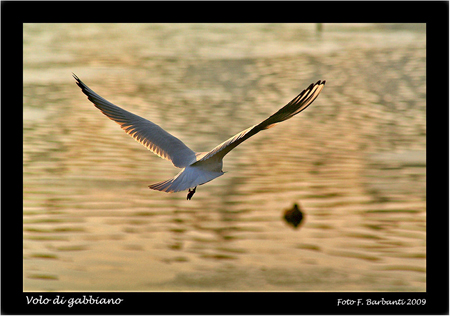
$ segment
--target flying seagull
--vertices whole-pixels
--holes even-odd
[[[183,169],[174,178],[150,185],[150,189],[167,192],[176,192],[188,190],[187,200],[190,200],[194,194],[198,185],[204,184],[224,174],[222,170],[224,156],[244,141],[261,131],[273,127],[278,123],[291,118],[305,109],[318,97],[326,82],[320,80],[312,84],[281,109],[259,124],[254,125],[223,142],[208,152],[194,152],[181,141],[154,123],[117,106],[98,95],[73,74],[77,84],[92,103],[106,116],[120,125],[125,132],[148,149],[160,157],[169,160],[174,166]]]

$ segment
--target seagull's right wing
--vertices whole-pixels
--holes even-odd
[[[180,140],[167,132],[157,125],[141,117],[122,109],[106,100],[97,94],[87,86],[74,74],[73,75],[77,84],[92,103],[104,114],[109,118],[119,124],[124,131],[155,154],[172,162],[175,167],[183,168],[189,165],[196,160],[195,152],[190,149]]]
[[[200,165],[205,161],[214,157],[216,159],[220,160],[230,151],[247,139],[261,131],[270,128],[283,121],[288,120],[308,107],[318,96],[322,90],[326,82],[325,80],[320,80],[315,83],[313,83],[290,102],[268,118],[260,123],[249,128],[239,133],[220,144],[199,159],[192,165]]]

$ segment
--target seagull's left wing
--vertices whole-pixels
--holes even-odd
[[[216,159],[222,159],[226,154],[244,141],[262,130],[270,128],[281,122],[291,118],[305,109],[316,99],[322,90],[326,82],[325,80],[320,81],[312,84],[286,105],[267,119],[258,124],[251,127],[237,134],[214,148],[195,163],[192,165],[201,164],[201,162],[214,157]]]
[[[183,168],[189,165],[196,160],[195,152],[188,148],[183,142],[154,123],[139,116],[125,110],[113,104],[100,96],[83,83],[74,73],[73,75],[77,84],[92,103],[104,114],[109,118],[119,124],[124,131],[148,149],[157,155],[172,162],[175,167]]]

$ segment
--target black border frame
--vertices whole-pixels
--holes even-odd
[[[448,2],[287,2],[75,2],[23,2],[1,1],[2,80],[1,109],[2,184],[1,241],[2,262],[1,305],[1,314],[410,314],[449,314],[449,168],[449,11]],[[22,217],[20,197],[23,187],[19,170],[23,170],[20,164],[23,157],[21,144],[16,138],[17,118],[21,116],[21,108],[17,105],[22,87],[22,24],[32,22],[116,22],[326,22],[394,22],[427,23],[427,289],[426,293],[384,292],[346,292],[342,293],[302,292],[106,292],[80,293],[76,292],[48,293],[37,293],[23,292],[21,279],[23,262],[22,247]],[[52,299],[58,296],[68,298],[98,297],[125,299],[120,305],[79,305],[72,307],[53,305],[27,305],[26,296],[40,296]],[[353,299],[396,300],[400,299],[425,298],[428,304],[422,306],[337,306],[338,298]]]

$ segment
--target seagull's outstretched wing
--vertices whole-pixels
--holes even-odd
[[[97,94],[87,86],[74,74],[73,75],[77,84],[92,103],[104,114],[109,118],[119,124],[123,130],[137,141],[159,156],[172,162],[175,167],[183,168],[189,165],[196,160],[195,152],[190,149],[180,140],[167,132],[157,125],[141,117],[122,109],[106,100]]]
[[[318,96],[322,90],[326,82],[325,80],[320,81],[312,84],[285,106],[268,118],[260,123],[249,128],[239,133],[217,146],[205,155],[194,164],[201,164],[202,162],[214,157],[214,159],[222,159],[226,154],[244,141],[262,130],[270,128],[274,126],[278,123],[286,120],[296,115],[308,107]]]

